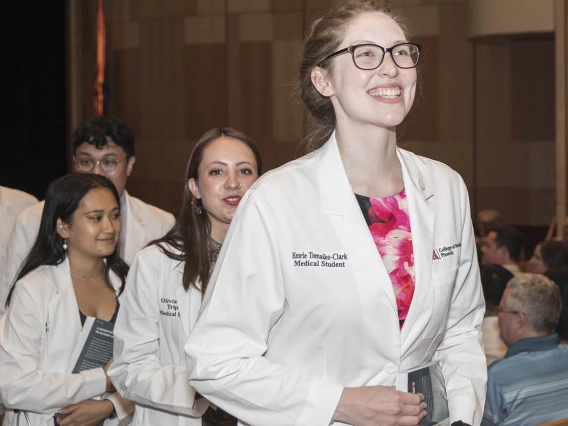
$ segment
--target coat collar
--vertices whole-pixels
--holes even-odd
[[[79,310],[72,282],[68,258],[66,257],[62,263],[56,266],[47,266],[48,280],[52,286],[47,307],[47,321],[46,328],[50,330],[50,335],[45,344],[50,346],[47,352],[50,358],[41,362],[50,364],[50,370],[71,372],[74,366],[72,365],[73,351],[69,351],[68,347],[76,347],[82,326],[80,320]],[[117,295],[122,283],[116,274],[111,271],[110,276],[112,285]],[[49,324],[57,324],[53,327]]]
[[[132,197],[125,191],[124,193],[126,209],[126,233],[123,238],[124,243],[124,247],[122,247],[122,256],[129,264],[134,258],[136,252],[150,242],[147,240],[148,232],[144,227],[147,225],[147,220],[135,204]]]
[[[322,195],[322,201],[324,213],[334,215],[344,216],[348,207],[348,198],[352,198],[353,192],[351,185],[346,174],[344,166],[340,155],[334,131],[329,140],[322,146],[317,154],[317,174],[320,188]],[[434,195],[433,188],[421,172],[417,163],[420,163],[420,159],[413,154],[397,147],[397,156],[401,164],[405,188],[408,194],[410,187],[414,195],[426,200]]]
[[[135,207],[133,200],[133,196],[132,198],[125,189],[123,196],[125,201],[125,205],[127,206],[127,214],[129,219],[132,217],[135,221],[141,225],[145,225],[147,222],[147,218],[143,215],[142,215],[140,210]]]
[[[395,313],[398,313],[392,283],[364,219],[345,171],[335,137],[335,132],[317,154],[317,173],[323,211],[327,215],[343,216],[339,226],[338,233],[367,267],[388,298]],[[407,336],[423,305],[430,286],[432,267],[433,233],[436,216],[427,201],[434,195],[434,189],[421,169],[426,171],[426,166],[420,158],[407,151],[397,148],[397,155],[401,163],[410,219],[414,254],[415,290],[411,307],[402,331],[402,340]]]
[[[53,268],[52,271],[53,279],[50,281],[54,289],[58,293],[63,293],[71,291],[74,294],[68,257],[66,256],[63,262]],[[118,296],[122,283],[119,277],[111,270],[109,273],[112,287]]]

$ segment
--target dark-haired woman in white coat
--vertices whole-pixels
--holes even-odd
[[[115,187],[106,177],[84,173],[75,173],[58,178],[48,189],[39,232],[31,251],[21,267],[17,279],[8,296],[7,309],[0,322],[0,395],[7,409],[4,425],[28,425],[95,426],[103,422],[105,426],[128,424],[134,407],[132,403],[124,400],[116,393],[106,373],[106,367],[91,368],[73,375],[83,327],[89,316],[114,323],[119,306],[128,268],[116,249],[120,233],[120,200]]]
[[[256,147],[248,137],[234,129],[226,128],[207,131],[194,147],[187,166],[183,204],[175,226],[166,236],[154,242],[136,256],[128,276],[125,300],[120,312],[115,330],[115,358],[109,374],[118,391],[125,397],[136,402],[135,425],[155,426],[214,425],[236,424],[236,419],[221,410],[207,409],[210,402],[195,395],[195,391],[189,384],[184,345],[196,321],[205,289],[231,220],[240,201],[250,186],[259,176],[261,168],[260,156]]]

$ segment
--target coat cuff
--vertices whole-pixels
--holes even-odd
[[[132,420],[134,412],[135,405],[132,401],[122,398],[118,392],[107,394],[102,399],[107,399],[111,401],[114,407],[118,421],[118,425],[121,426],[128,425]]]
[[[343,391],[343,387],[339,385],[335,385],[325,381],[316,380],[313,384],[309,393],[306,403],[297,420],[297,425],[306,426],[328,426],[331,422]]]

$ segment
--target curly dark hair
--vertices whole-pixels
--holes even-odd
[[[94,145],[98,150],[109,144],[109,140],[123,149],[128,159],[135,155],[135,136],[133,131],[124,121],[117,117],[99,116],[93,116],[81,124],[74,132],[72,136],[72,144],[74,156],[78,147],[84,143]]]

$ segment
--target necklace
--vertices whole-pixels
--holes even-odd
[[[80,278],[85,280],[89,279],[93,279],[98,278],[98,273],[88,274],[77,273],[73,271],[70,271],[73,278],[74,277]]]

